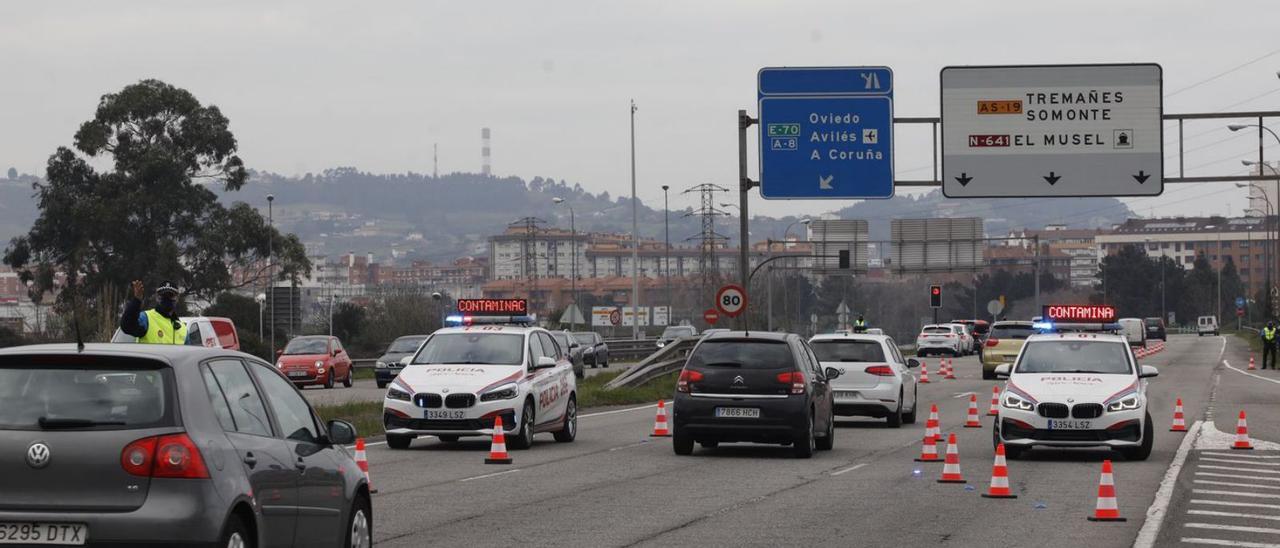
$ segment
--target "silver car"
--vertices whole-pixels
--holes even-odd
[[[0,461],[5,479],[0,494],[0,542],[67,545],[246,546],[371,546],[372,514],[368,483],[345,446],[356,438],[353,426],[340,420],[322,424],[296,388],[274,367],[254,357],[234,351],[189,346],[93,344],[78,352],[74,345],[29,346],[0,349]]]

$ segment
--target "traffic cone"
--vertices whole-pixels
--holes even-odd
[[[1254,449],[1249,438],[1245,411],[1241,410],[1238,418],[1236,440],[1231,448],[1238,450],[1250,450]]]
[[[989,416],[998,416],[998,410],[1000,390],[998,386],[993,387],[991,402],[989,410],[987,414]]]
[[[510,464],[513,462],[507,453],[504,430],[502,424],[501,417],[497,416],[494,421],[492,443],[489,457],[484,460],[485,464]]]
[[[999,443],[996,448],[994,460],[993,470],[988,493],[982,493],[981,496],[987,498],[1017,498],[1017,495],[1013,494],[1009,486],[1005,447],[1003,443]]]
[[[913,460],[919,462],[939,462],[943,460],[939,455],[937,451],[936,441],[933,437],[926,434],[923,439],[922,452],[920,457]]]
[[[940,379],[945,380],[947,373],[947,365],[946,358],[940,358],[937,372]]]
[[[956,437],[954,433],[949,434],[945,458],[945,462],[942,477],[936,481],[939,483],[968,483],[963,478],[961,472]]]
[[[1187,428],[1185,424],[1182,400],[1177,397],[1173,418],[1172,425],[1170,429],[1171,432],[1186,432]]]
[[[979,418],[976,394],[971,394],[968,409],[967,420],[963,426],[966,428],[981,428],[982,426]]]
[[[1091,521],[1128,521],[1120,516],[1116,496],[1111,461],[1108,459],[1103,462],[1098,491],[1098,495],[1094,515],[1087,518]]]
[[[957,378],[955,375],[954,366],[952,359],[948,358],[947,361],[947,370],[946,375],[944,378],[949,380],[953,380]]]
[[[367,457],[366,456],[366,446],[364,438],[357,438],[355,449],[355,460],[359,469],[361,470],[365,477],[369,493],[373,494],[378,492],[373,486],[369,474]]]
[[[919,377],[918,381],[919,384],[925,384],[930,383],[929,379],[928,374],[927,362],[923,361],[922,360],[920,369],[921,369],[920,379]]]
[[[667,415],[664,401],[659,399],[653,432],[651,433],[651,437],[670,437],[671,433],[668,427]]]
[[[931,404],[931,408],[929,417],[926,423],[926,437],[931,437],[936,442],[941,440],[940,427],[939,423],[938,410],[936,404]]]
[[[1248,371],[1249,370],[1256,370],[1255,362],[1255,358],[1252,354],[1249,359]]]

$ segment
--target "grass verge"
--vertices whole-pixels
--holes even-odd
[[[1259,354],[1262,352],[1262,342],[1259,334],[1246,330],[1235,331],[1234,336],[1246,342],[1248,345],[1252,353]]]
[[[381,436],[384,432],[382,422],[382,401],[370,402],[364,401],[362,402],[349,402],[340,404],[318,405],[314,407],[323,421],[338,419],[348,421],[356,427],[357,435],[361,437]]]
[[[370,367],[358,367],[353,369],[353,379],[358,380],[373,380],[375,377],[375,369]]]

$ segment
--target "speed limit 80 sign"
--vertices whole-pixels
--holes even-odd
[[[746,292],[741,286],[735,284],[732,284],[721,287],[716,294],[716,307],[719,312],[730,317],[736,317],[746,309],[748,302]]]

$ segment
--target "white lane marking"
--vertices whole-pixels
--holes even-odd
[[[1185,523],[1184,527],[1192,528],[1239,532],[1256,533],[1280,534],[1280,529],[1256,527],[1227,525],[1220,524],[1198,523]]]
[[[1257,469],[1214,465],[1202,465],[1197,465],[1197,469],[1206,469],[1253,473],[1268,474],[1275,474],[1280,475],[1280,471],[1272,470]]]
[[[1270,455],[1246,455],[1238,453],[1228,453],[1210,452],[1206,451],[1199,454],[1204,455],[1226,457],[1236,458],[1257,459],[1280,459],[1280,456]],[[1257,463],[1261,465],[1266,463]]]
[[[1253,476],[1233,474],[1229,474],[1210,472],[1203,472],[1197,471],[1193,474],[1197,476],[1216,477],[1261,481],[1280,482],[1280,478],[1272,478],[1257,476]]]
[[[1249,493],[1234,491],[1212,490],[1193,489],[1191,494],[1212,495],[1217,495],[1234,496],[1250,498],[1263,498],[1280,499],[1280,494],[1271,494]]]
[[[1207,462],[1218,462],[1232,464],[1239,464],[1257,466],[1261,464],[1254,461],[1246,461],[1229,459],[1202,457],[1198,461]]]
[[[1224,517],[1242,518],[1259,519],[1263,520],[1280,521],[1280,516],[1274,515],[1252,514],[1233,512],[1226,512],[1203,510],[1188,510],[1186,514]]]
[[[832,476],[836,476],[841,475],[845,473],[853,471],[868,465],[868,463],[862,463],[839,470],[835,471],[831,473]]]
[[[1248,483],[1228,482],[1195,479],[1191,481],[1194,484],[1211,485],[1235,487],[1244,487],[1256,489],[1273,489],[1280,490],[1280,486],[1276,486],[1260,485]]]
[[[518,472],[521,470],[519,469],[514,469],[505,471],[471,477],[459,480],[459,482],[467,482],[475,480],[490,478]]]
[[[957,393],[953,395],[953,398],[958,399],[958,398],[967,397],[972,395],[976,395],[976,393],[974,392],[960,392],[962,393]]]
[[[1203,425],[1202,421],[1195,421],[1192,425],[1180,444],[1170,465],[1161,481],[1152,504],[1147,511],[1144,523],[1136,538],[1133,548],[1149,548],[1154,546],[1174,492],[1177,479],[1184,464],[1191,448]]]
[[[1245,548],[1280,548],[1280,544],[1268,543],[1261,543],[1231,540],[1184,537],[1179,540],[1184,543],[1193,544],[1199,544],[1219,546],[1227,546]]]
[[[1239,507],[1257,508],[1280,509],[1280,505],[1256,503],[1230,502],[1226,501],[1220,501],[1197,499],[1191,499],[1190,504],[1196,504],[1220,506]]]
[[[579,415],[579,419],[593,417],[610,415],[648,409],[653,409],[657,407],[657,403],[643,406],[594,413]],[[667,406],[674,405],[674,400],[669,402],[665,402]]]
[[[630,448],[635,447],[649,443],[649,440],[642,440],[642,441],[622,446],[614,447],[609,449],[610,452],[612,452]]]
[[[1258,379],[1277,384],[1280,384],[1280,380],[1275,379],[1261,376],[1239,369],[1231,365],[1225,360],[1223,360],[1223,364],[1229,369],[1241,374]]]

